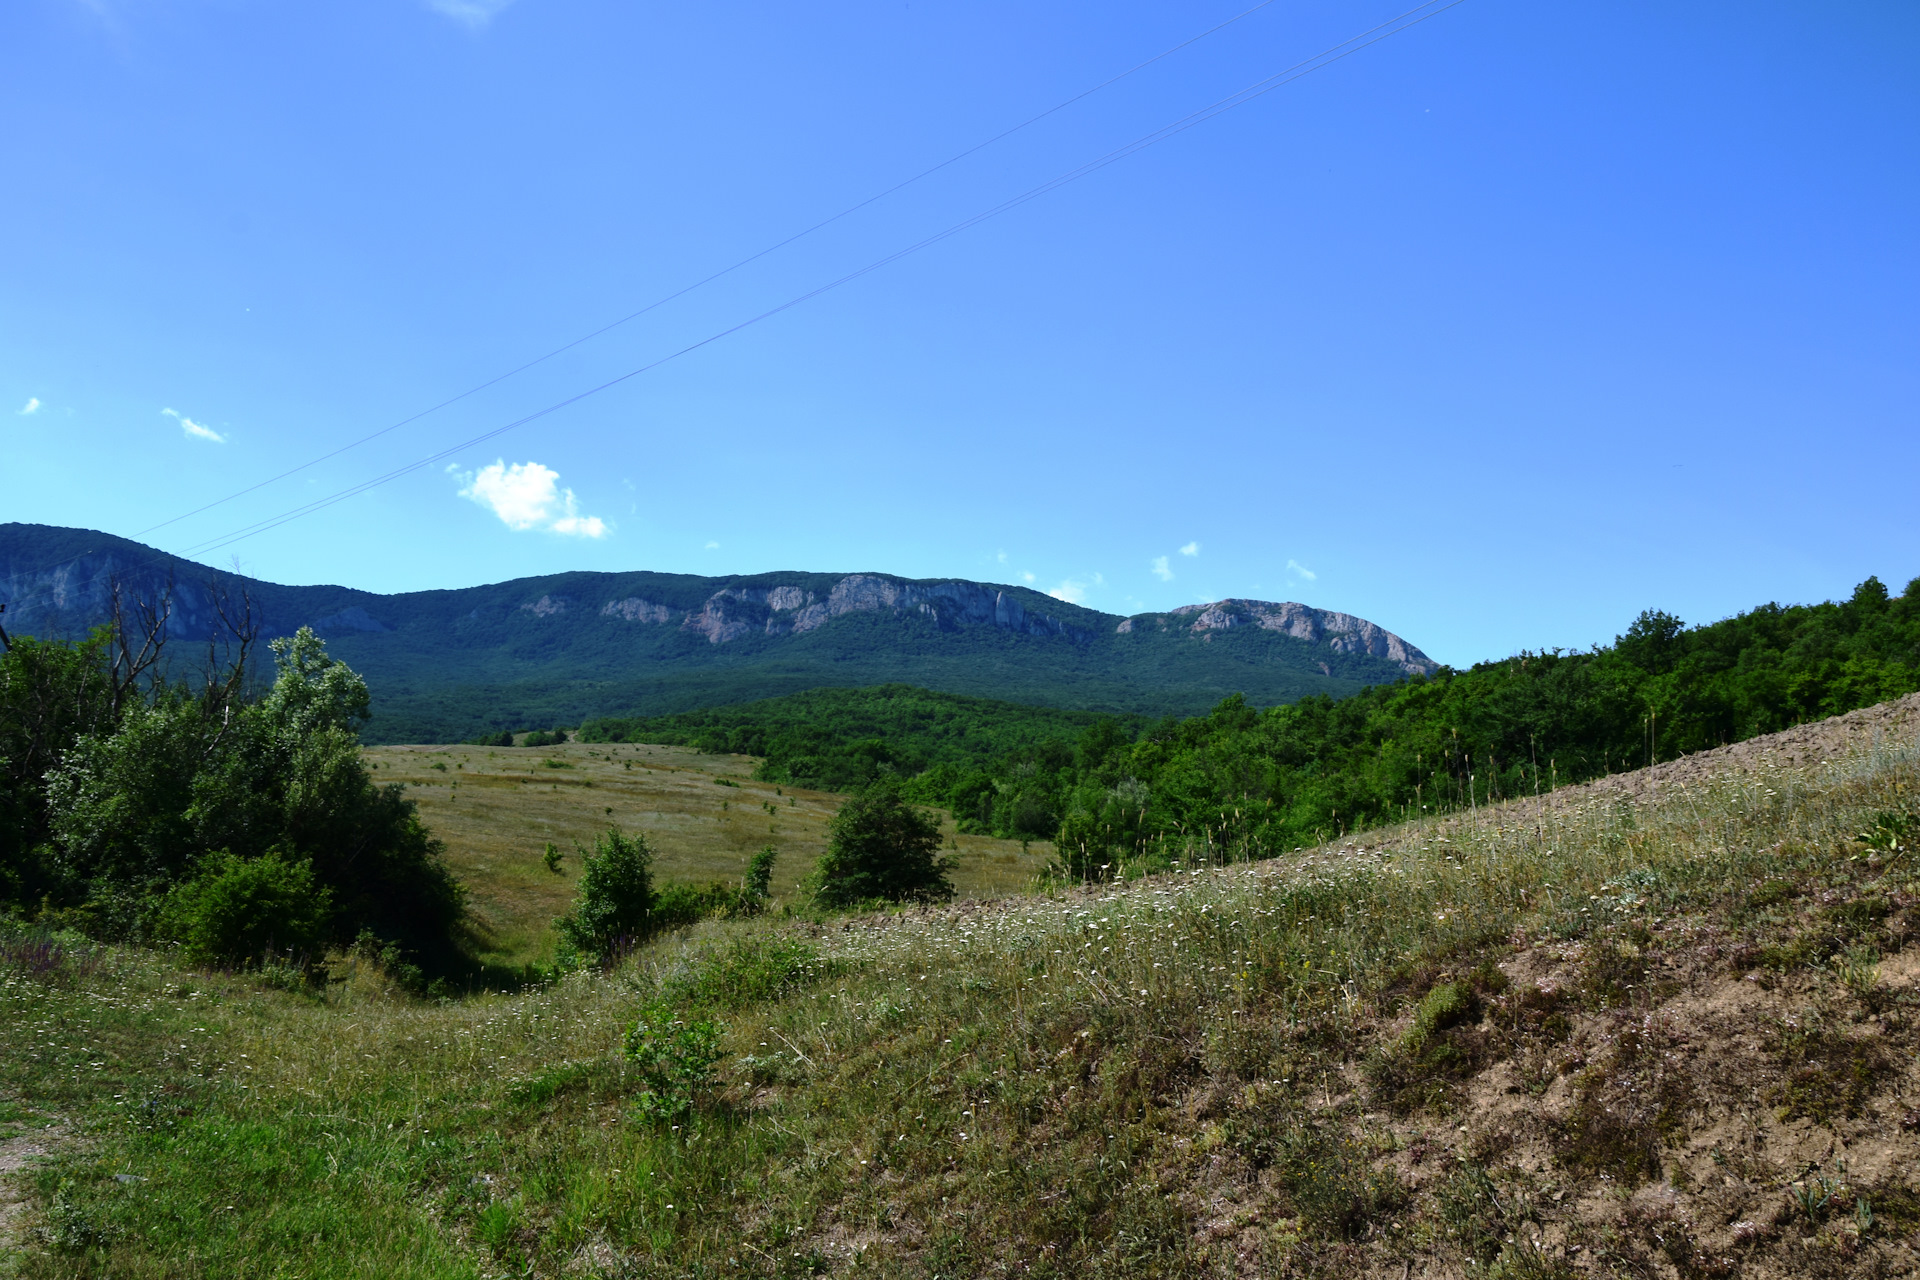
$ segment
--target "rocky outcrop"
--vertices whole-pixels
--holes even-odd
[[[633,623],[654,624],[665,624],[672,620],[675,611],[665,605],[649,601],[639,597],[629,597],[605,604],[600,611],[601,615]]]
[[[360,606],[353,606],[317,619],[311,624],[313,630],[322,637],[350,633],[381,633],[393,630],[390,626],[374,617]]]
[[[1161,631],[1182,627],[1203,638],[1211,638],[1209,633],[1247,627],[1278,631],[1309,643],[1322,644],[1337,653],[1368,656],[1392,662],[1409,674],[1432,674],[1439,666],[1417,648],[1375,624],[1353,615],[1313,608],[1299,603],[1228,599],[1208,604],[1184,606],[1164,615],[1140,615],[1120,621],[1115,631],[1124,635],[1157,623]]]
[[[553,595],[544,595],[537,600],[521,605],[520,609],[543,618],[556,616],[566,613],[574,602],[569,597]]]
[[[948,631],[984,626],[1040,637],[1062,637],[1081,644],[1093,640],[1093,633],[1042,614],[1028,612],[1009,592],[969,581],[918,583],[879,574],[853,574],[840,579],[823,599],[796,586],[726,588],[709,598],[701,609],[688,614],[681,626],[719,645],[756,633],[769,635],[804,634],[846,614],[882,612],[898,617],[917,615]]]

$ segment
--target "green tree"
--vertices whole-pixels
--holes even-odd
[[[954,895],[950,874],[956,860],[939,855],[941,837],[937,820],[907,804],[896,785],[883,780],[845,802],[829,824],[829,846],[817,864],[808,886],[818,901],[834,908],[870,901],[945,901]]]
[[[563,939],[579,952],[605,959],[624,942],[639,941],[650,932],[655,901],[651,873],[652,852],[643,835],[627,835],[611,828],[599,838],[592,850],[579,850],[582,867],[574,909],[555,923]]]
[[[16,637],[0,655],[0,901],[31,902],[60,892],[57,867],[53,866],[46,777],[80,738],[111,730],[114,720],[114,688],[105,659],[109,635],[103,630],[77,645]]]
[[[173,890],[163,914],[165,932],[182,942],[188,958],[201,963],[248,965],[273,952],[309,957],[322,948],[330,909],[329,890],[317,885],[308,861],[286,859],[277,849],[249,860],[224,852],[214,856],[199,876]]]

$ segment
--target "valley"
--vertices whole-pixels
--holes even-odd
[[[568,743],[544,748],[393,746],[367,748],[363,755],[380,783],[401,783],[446,851],[446,861],[472,893],[471,911],[488,959],[511,965],[551,959],[553,920],[571,907],[580,866],[574,842],[588,846],[610,826],[646,836],[655,853],[656,881],[738,881],[749,856],[765,845],[779,850],[773,885],[779,898],[794,901],[796,886],[826,848],[826,826],[844,797],[833,793],[759,782],[751,777],[755,759],[667,746]],[[1025,889],[1054,856],[1050,842],[1006,840],[955,833],[950,815],[941,821],[947,847],[958,860],[953,879],[958,893],[970,897],[1001,895]],[[559,871],[549,871],[542,858],[548,841],[563,852]]]

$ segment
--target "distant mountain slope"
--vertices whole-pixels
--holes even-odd
[[[75,636],[106,618],[116,582],[125,598],[154,599],[172,587],[172,633],[181,640],[200,641],[217,625],[209,585],[247,594],[269,636],[312,625],[336,653],[366,675],[376,697],[369,741],[446,741],[491,729],[574,723],[597,715],[657,715],[823,688],[905,682],[936,690],[1067,709],[1159,715],[1197,713],[1236,691],[1261,706],[1319,693],[1338,695],[1436,666],[1417,647],[1363,619],[1298,604],[1232,600],[1125,618],[1068,604],[1022,587],[953,580],[910,580],[882,574],[779,572],[718,578],[656,573],[565,573],[460,589],[384,595],[335,586],[283,586],[226,574],[102,532],[0,523],[0,596],[9,632]]]

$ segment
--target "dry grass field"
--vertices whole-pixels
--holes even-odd
[[[739,878],[751,853],[770,843],[779,850],[774,893],[788,897],[825,848],[827,824],[844,797],[754,781],[752,757],[707,755],[684,747],[569,743],[558,747],[383,746],[364,753],[379,781],[404,783],[430,829],[446,843],[448,862],[471,891],[473,913],[495,958],[508,963],[542,959],[551,952],[551,921],[569,908],[580,866],[573,843],[589,844],[610,825],[644,834],[655,849],[657,879],[702,882]],[[942,816],[949,847],[960,858],[954,881],[962,897],[1001,895],[1025,888],[1053,856],[1052,845],[955,834],[950,816]],[[565,854],[557,874],[546,869],[542,852],[549,841]]]

